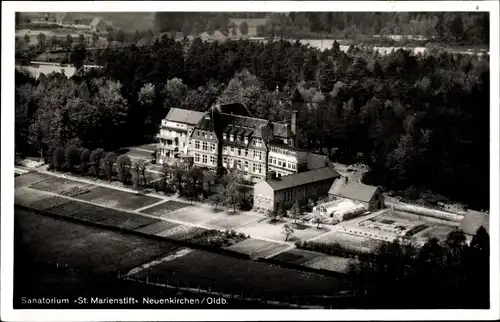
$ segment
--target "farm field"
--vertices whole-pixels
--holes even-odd
[[[158,216],[162,216],[176,210],[189,206],[189,204],[172,200],[167,201],[152,207],[150,207],[141,211],[141,212],[146,214]]]
[[[89,226],[73,223],[44,216],[15,207],[16,239],[30,255],[34,261],[58,263],[62,265],[68,265],[95,273],[108,273],[120,271],[124,272],[177,248],[177,246],[169,243],[116,232]]]
[[[207,230],[203,228],[185,225],[178,225],[171,228],[168,228],[159,232],[155,233],[155,235],[169,238],[179,240],[186,240],[191,238]]]
[[[50,192],[59,194],[70,189],[74,187],[82,188],[91,189],[96,186],[93,185],[77,181],[61,178],[56,177],[52,177],[52,179],[47,180],[31,185],[30,188],[38,190]]]
[[[133,210],[147,206],[155,203],[161,200],[157,198],[142,195],[138,195],[131,193],[99,186],[93,189],[88,193],[76,197],[79,199],[94,202],[109,207],[115,207],[128,210]]]
[[[254,258],[263,257],[261,258],[266,258],[280,251],[287,249],[289,246],[285,244],[277,243],[261,240],[249,238],[234,245],[225,248],[240,253],[246,254]]]
[[[36,172],[33,172],[26,174],[16,177],[14,181],[15,183],[15,187],[16,189],[29,186],[36,183],[46,180],[54,178],[55,177],[45,174]]]
[[[230,257],[204,251],[195,250],[179,257],[150,266],[131,275],[144,281],[148,276],[150,280],[157,280],[164,281],[168,279],[169,284],[179,283],[181,285],[199,286],[206,289],[210,288],[215,291],[237,294],[243,293],[246,297],[255,296],[263,296],[280,298],[284,296],[289,297],[322,294],[331,294],[343,284],[340,280],[333,278],[301,271],[286,269],[264,263]]]
[[[67,203],[46,210],[51,213],[95,223],[116,227],[133,230],[143,226],[149,225],[158,221],[154,219],[136,214],[132,214],[124,212],[75,201]]]
[[[302,265],[307,262],[311,261],[319,257],[324,257],[324,254],[319,253],[311,251],[299,249],[291,249],[272,257],[271,259],[293,264]]]
[[[180,225],[180,224],[162,220],[159,221],[136,229],[136,231],[147,234],[154,235],[155,235],[164,231],[167,231],[176,227]]]
[[[283,241],[285,240],[285,236],[282,232],[284,223],[280,222],[271,224],[266,220],[238,229],[238,231],[250,236]],[[294,232],[288,239],[289,242],[294,242],[298,240],[309,239],[316,236],[323,234],[328,231],[327,228],[319,229],[312,227],[307,226],[303,229],[298,229],[294,227]]]
[[[50,195],[47,194],[41,191],[36,190],[25,187],[21,188],[19,188],[15,190],[14,197],[14,203],[18,205],[27,206],[35,202],[48,198]]]
[[[327,255],[322,255],[324,256],[319,256],[309,261],[302,264],[302,265],[313,268],[320,269],[328,270],[343,273],[347,273],[349,263],[353,261],[354,259],[347,258]]]

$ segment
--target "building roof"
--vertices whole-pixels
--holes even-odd
[[[273,122],[273,134],[276,136],[285,138],[289,138],[294,136],[294,135],[288,122],[286,123],[281,123]]]
[[[290,188],[303,185],[326,180],[340,177],[340,174],[331,167],[307,171],[285,176],[275,179],[266,181],[267,184],[276,191]]]
[[[97,27],[101,21],[103,19],[99,17],[96,17],[91,21],[90,26],[93,27]]]
[[[468,210],[467,214],[464,217],[460,224],[460,228],[465,234],[470,235],[475,235],[479,227],[483,226],[489,234],[489,218],[488,214],[472,210]]]
[[[307,156],[307,168],[308,170],[312,170],[325,167],[331,165],[332,163],[328,156],[310,153],[308,153]]]
[[[338,178],[332,185],[328,193],[331,195],[333,195],[341,197],[364,202],[369,202],[372,198],[378,188],[374,186],[365,185],[360,183],[354,182],[350,182],[344,183],[343,178]]]
[[[195,125],[196,124],[202,119],[205,114],[206,113],[186,109],[176,108],[171,108],[165,119],[169,121],[182,123],[186,123],[191,125]]]

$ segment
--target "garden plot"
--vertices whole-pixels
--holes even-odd
[[[301,265],[314,259],[319,257],[323,257],[325,255],[320,253],[306,250],[298,249],[291,249],[278,254],[278,255],[271,257],[271,259],[288,263],[294,264]]]
[[[224,217],[212,220],[206,224],[217,229],[226,230],[237,229],[244,226],[254,223],[258,221],[265,220],[262,216],[256,216],[243,213],[233,214],[235,215],[226,214]]]
[[[40,200],[34,202],[29,205],[29,207],[38,210],[46,210],[50,208],[62,205],[73,201],[71,200],[63,197],[55,196],[48,196],[47,198]]]
[[[159,280],[174,285],[178,284],[183,286],[198,287],[214,291],[235,294],[241,294],[245,297],[254,297],[265,296],[271,298],[281,299],[287,297],[326,294],[331,294],[343,286],[341,281],[335,278],[320,275],[291,269],[287,269],[265,263],[242,259],[199,250],[195,250],[168,261],[159,261],[146,268],[135,272],[131,277],[143,280],[147,278],[151,281]]]
[[[54,178],[54,177],[47,174],[35,172],[32,172],[27,174],[21,175],[15,178],[15,189],[29,186],[45,180],[49,180]]]
[[[155,235],[163,231],[167,231],[180,225],[180,224],[175,223],[163,220],[159,221],[142,227],[138,229],[136,229],[136,231],[147,234],[154,235]]]
[[[440,225],[435,225],[414,235],[414,237],[418,238],[429,239],[436,238],[439,240],[445,240],[450,232],[451,232],[456,228],[452,226]]]
[[[28,206],[33,203],[47,198],[51,196],[41,191],[39,191],[25,187],[26,188],[20,188],[15,190],[14,198],[15,204],[24,206]]]
[[[217,220],[223,218],[227,216],[227,214],[220,212],[214,212],[210,209],[205,207],[201,207],[191,206],[166,214],[161,217],[165,218],[180,221],[197,225],[201,225],[206,224],[211,221]]]
[[[94,223],[103,224],[109,226],[122,228],[132,230],[157,222],[158,220],[136,214],[134,214],[84,203],[75,201],[54,207],[48,210],[49,212],[60,215],[86,221]]]
[[[334,231],[326,233],[320,236],[313,241],[325,243],[337,243],[346,248],[359,251],[365,252],[369,252],[379,245],[380,241],[375,240],[342,232],[343,231]]]
[[[168,201],[162,203],[155,206],[150,207],[141,211],[143,213],[151,215],[160,216],[164,215],[176,210],[189,206],[189,204],[177,201],[172,200],[168,200]]]
[[[225,248],[226,249],[251,256],[253,258],[257,258],[259,257],[266,258],[290,247],[290,246],[281,243],[277,243],[250,238],[231,246]]]
[[[68,265],[95,273],[125,272],[135,267],[176,249],[178,247],[170,243],[127,234],[122,234],[116,232],[34,214],[33,212],[15,208],[17,219],[15,223],[19,229],[16,239],[35,261],[58,263],[62,265]]]
[[[257,222],[239,229],[237,230],[251,236],[280,241],[285,241],[285,235],[282,233],[283,231],[284,222],[271,223],[270,224],[268,220],[260,222]],[[326,228],[318,229],[315,227],[305,226],[305,229],[294,228],[294,233],[288,237],[288,241],[293,242],[300,240],[306,240],[325,233],[327,231]]]
[[[309,261],[301,264],[305,266],[318,269],[322,269],[337,272],[346,273],[349,265],[354,259],[347,258],[327,255],[322,255],[324,256],[319,256]]]
[[[77,181],[61,178],[55,178],[50,180],[46,180],[32,185],[29,187],[31,188],[43,191],[60,194],[61,192],[66,191],[70,189],[75,187],[89,189],[93,187],[93,185]]]
[[[141,208],[155,203],[160,201],[161,199],[156,198],[148,196],[140,195],[128,192],[102,187],[96,187],[88,193],[75,197],[82,200],[91,201],[100,204],[107,207],[114,207],[129,210],[133,210]]]
[[[155,233],[155,235],[163,237],[166,237],[177,240],[186,240],[191,238],[207,230],[202,228],[186,225],[179,225],[172,228],[169,228],[165,230]]]

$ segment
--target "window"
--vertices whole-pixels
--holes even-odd
[[[294,163],[292,163],[292,169],[295,170],[296,170],[296,164]]]
[[[231,147],[230,149],[231,153],[234,153],[234,147]]]
[[[223,140],[227,140],[227,134],[225,133],[223,133]]]
[[[215,151],[216,147],[216,144],[215,143],[211,143],[211,151]]]
[[[291,162],[287,162],[287,168],[291,169],[292,167],[292,166]]]
[[[228,157],[227,156],[223,156],[223,165],[226,166],[227,166],[228,161]]]
[[[248,138],[246,135],[244,138],[244,143],[247,144],[248,144]]]
[[[215,156],[211,155],[210,158],[210,162],[213,166],[214,165],[216,164],[216,160]]]
[[[200,162],[200,154],[196,153],[195,154],[195,162]]]
[[[254,169],[252,169],[255,174],[257,171],[257,164],[255,163],[253,163],[253,167],[252,168]]]
[[[245,170],[248,171],[248,161],[245,161],[244,164]]]
[[[238,148],[238,156],[241,156],[241,149]]]
[[[256,165],[257,171],[253,171],[255,172],[262,173],[262,165],[261,164],[254,164],[254,167]]]
[[[203,154],[205,155],[202,155],[202,163],[207,164],[208,163],[207,160],[207,155]]]
[[[210,139],[213,139],[213,135],[214,134],[210,133]]]
[[[237,168],[240,169],[241,169],[241,160],[237,160]]]
[[[234,135],[232,134],[230,134],[230,140],[231,142],[234,141]]]
[[[200,136],[200,132],[201,131],[197,130],[197,136]]]
[[[202,142],[202,146],[204,151],[207,151],[208,149],[208,143],[206,142]]]
[[[248,157],[248,151],[249,150],[245,149],[245,157]]]
[[[277,162],[278,166],[280,166],[280,168],[282,164],[281,159],[278,159]]]
[[[203,132],[204,139],[205,138],[209,137],[208,136],[207,132]]]
[[[195,149],[200,149],[200,141],[196,140],[195,143]]]
[[[241,137],[238,135],[237,134],[236,139],[237,141],[241,141]]]

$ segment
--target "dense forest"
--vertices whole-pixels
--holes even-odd
[[[417,198],[420,191],[428,190],[465,203],[476,209],[488,209],[489,200],[489,57],[452,54],[442,51],[416,55],[401,49],[384,56],[368,48],[352,47],[344,54],[337,43],[324,52],[296,42],[280,41],[264,43],[243,40],[222,42],[180,41],[165,36],[148,46],[121,48],[110,47],[99,51],[86,52],[84,45],[74,48],[70,56],[72,62],[78,67],[90,58],[103,68],[80,73],[69,79],[62,75],[41,76],[38,80],[16,73],[16,151],[27,154],[51,153],[55,146],[76,140],[89,149],[102,148],[109,150],[153,140],[161,120],[173,106],[204,111],[216,102],[240,102],[246,104],[256,117],[280,121],[290,110],[289,100],[301,101],[298,124],[303,132],[301,145],[306,149],[326,153],[335,161],[347,163],[363,162],[373,169],[366,177],[366,182],[383,186],[389,190],[405,191],[409,198]]]
[[[216,30],[220,30],[228,34],[229,18],[268,18],[267,22],[258,29],[259,36],[276,36],[288,38],[334,37],[347,38],[355,40],[358,35],[393,35],[424,36],[439,41],[459,43],[478,43],[487,44],[489,40],[489,15],[484,13],[404,12],[291,12],[286,14],[282,13],[216,13],[190,12],[184,13],[158,12],[155,18],[155,26],[160,31],[182,31],[188,34],[198,35],[202,31],[212,32]]]

